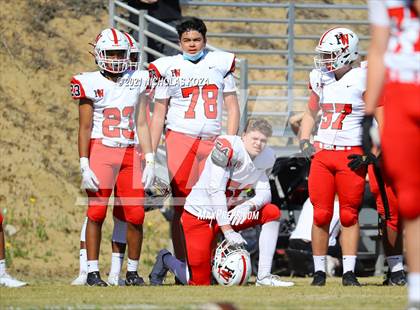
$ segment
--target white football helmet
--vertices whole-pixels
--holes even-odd
[[[243,247],[235,247],[229,244],[226,239],[217,247],[212,264],[212,273],[214,277],[219,284],[224,286],[245,285],[248,281],[252,271],[250,255]]]
[[[130,57],[129,68],[132,70],[137,70],[140,68],[141,58],[141,53],[140,51],[138,42],[135,40],[133,36],[126,32],[123,33],[126,37],[130,45]]]
[[[314,57],[315,69],[324,70],[331,72],[350,64],[358,58],[358,48],[359,38],[354,32],[347,28],[337,27],[338,28],[333,28],[327,31],[322,35],[316,48],[315,51],[319,54]]]
[[[128,69],[129,61],[130,46],[128,41],[126,37],[123,33],[118,30],[113,28],[109,28],[102,31],[96,38],[94,46],[94,53],[96,61],[99,67],[103,70],[107,71],[111,73],[123,73]]]

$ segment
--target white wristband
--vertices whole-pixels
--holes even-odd
[[[83,169],[89,167],[89,159],[86,157],[81,157],[80,160],[80,168]]]
[[[146,164],[154,164],[154,154],[152,153],[147,153],[146,152],[145,157]]]

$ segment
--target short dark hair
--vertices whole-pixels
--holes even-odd
[[[205,23],[201,19],[193,17],[192,17],[182,21],[181,23],[176,26],[176,29],[180,40],[183,33],[194,30],[202,34],[202,35],[205,40],[206,36],[207,30]]]
[[[249,118],[245,127],[244,132],[245,133],[247,133],[253,131],[258,131],[264,134],[265,136],[270,137],[272,136],[272,127],[270,123],[266,120],[262,118]]]

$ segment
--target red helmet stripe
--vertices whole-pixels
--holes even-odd
[[[243,271],[241,277],[241,279],[239,285],[242,285],[244,280],[245,280],[245,278],[247,271],[246,261],[244,255],[241,255],[241,257],[243,265]]]
[[[114,43],[117,44],[118,44],[118,38],[116,30],[113,28],[111,28],[112,33],[113,35]]]
[[[330,29],[323,34],[319,41],[318,45],[320,45],[322,42],[325,36],[331,31],[337,28],[340,28],[338,27],[334,27]]]
[[[131,48],[133,45],[133,43],[130,36],[125,32],[124,33],[124,34],[128,40],[130,45]]]

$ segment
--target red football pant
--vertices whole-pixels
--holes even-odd
[[[314,225],[321,226],[329,225],[333,216],[334,200],[336,192],[339,200],[340,212],[340,218],[341,224],[345,227],[350,227],[358,222],[358,211],[361,205],[364,192],[366,168],[362,168],[357,171],[352,171],[348,166],[349,160],[347,157],[351,154],[363,154],[362,147],[352,147],[351,150],[327,150],[323,149],[316,153],[313,158],[311,164],[308,182],[310,200],[314,207]]]
[[[390,227],[393,231],[400,231],[401,227],[399,219],[398,208],[398,204],[396,196],[388,181],[384,180],[385,190],[388,202],[390,219],[386,221],[386,225]],[[385,220],[385,211],[383,201],[380,192],[379,187],[375,173],[372,165],[369,165],[368,170],[370,189],[375,199],[377,210],[381,217]],[[385,178],[382,173],[383,179]]]
[[[183,212],[181,219],[184,232],[187,256],[187,260],[190,274],[189,285],[211,285],[211,261],[217,235],[220,229],[215,220],[202,220],[188,212]],[[247,219],[242,225],[232,226],[235,231],[239,231],[251,227],[280,219],[281,213],[278,207],[272,204],[268,204],[259,210],[258,219]]]
[[[134,147],[120,148],[104,146],[99,139],[92,139],[90,147],[90,157],[89,159],[90,167],[97,177],[99,181],[99,192],[86,191],[88,195],[88,208],[87,215],[90,220],[98,222],[102,222],[105,218],[109,197],[114,189],[114,207],[113,212],[114,216],[123,221],[126,221],[136,225],[144,223],[144,209],[143,205],[144,191],[143,186],[141,182],[142,174],[140,155]]]
[[[197,181],[204,167],[205,161],[212,150],[214,145],[214,139],[208,140],[203,140],[186,135],[169,129],[166,134],[167,163],[173,197],[177,200],[175,203],[175,212],[182,212],[184,202],[181,199],[186,198]]]
[[[3,217],[1,211],[0,212],[0,225],[2,225],[3,221]]]
[[[420,205],[418,201],[420,197],[420,84],[405,84],[393,82],[389,82],[384,87],[384,97],[386,101],[384,104],[384,125],[382,135],[382,146],[385,168],[385,170],[391,181],[397,195],[399,210],[402,217],[409,219],[413,219],[420,216]]]

